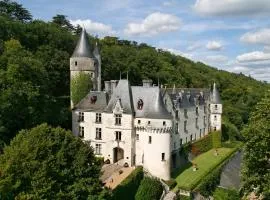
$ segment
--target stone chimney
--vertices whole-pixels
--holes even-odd
[[[110,93],[111,91],[111,82],[110,81],[106,81],[104,82],[105,86],[105,92]]]
[[[141,81],[143,82],[143,87],[152,87],[152,80],[148,79],[149,80],[145,80]]]
[[[111,93],[112,95],[117,85],[118,81],[116,80],[112,80],[110,81],[111,85]]]

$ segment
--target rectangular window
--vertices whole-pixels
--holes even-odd
[[[79,112],[79,117],[78,122],[84,122],[84,112]]]
[[[116,140],[118,141],[121,141],[121,131],[117,131],[115,132],[116,136]]]
[[[101,144],[96,144],[95,149],[95,153],[99,155],[100,155],[102,151],[101,152],[102,148]]]
[[[194,119],[196,120],[195,123],[195,127],[198,128],[198,118]]]
[[[149,136],[149,140],[148,143],[151,144],[152,142],[152,138],[153,137]]]
[[[198,115],[199,114],[198,107],[196,107],[196,115]]]
[[[165,161],[165,153],[162,153],[161,158],[162,156],[161,160],[164,161]]]
[[[180,133],[179,132],[178,133],[179,129],[178,130],[179,126],[177,122],[176,125],[175,130],[176,128],[175,132],[176,130],[176,134]]]
[[[79,127],[79,137],[83,138],[84,136],[84,127],[80,126]]]
[[[180,145],[182,145],[183,141],[182,142],[182,137],[180,140]]]
[[[204,116],[204,126],[206,126],[206,116]]]
[[[103,139],[102,138],[102,135],[101,128],[96,128],[96,138],[94,139],[99,140]]]
[[[177,118],[179,117],[178,114],[179,116],[178,112],[179,113],[177,109],[175,113],[175,118],[179,119]]]
[[[138,124],[141,124],[141,120],[138,120]]]
[[[96,113],[96,123],[101,123],[102,122],[101,113]]]
[[[163,121],[163,126],[166,126],[166,121]]]
[[[139,140],[139,134],[136,134],[136,140]]]
[[[148,121],[148,125],[152,124],[150,123],[152,122]]]
[[[194,140],[193,139],[193,135],[191,133],[190,137],[190,141]]]
[[[184,109],[184,115],[186,119],[188,117],[187,113],[187,109]]]
[[[215,110],[219,109],[218,108],[218,105],[215,105]]]
[[[121,125],[121,121],[122,115],[120,114],[116,114],[115,117],[115,125]]]
[[[186,133],[187,129],[187,121],[184,121],[184,130]]]
[[[215,122],[217,120],[217,116],[215,114],[214,118]]]

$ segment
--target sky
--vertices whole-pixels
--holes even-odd
[[[243,73],[259,80],[270,82],[270,0],[134,0],[22,0],[16,0],[30,11],[35,19],[41,19],[47,21],[51,21],[52,17],[58,14],[66,15],[73,25],[79,24],[84,26],[89,34],[93,35],[97,35],[101,38],[108,35],[139,42],[143,42],[155,47],[164,49],[176,54],[189,58],[195,61],[200,61],[217,68],[236,73]]]

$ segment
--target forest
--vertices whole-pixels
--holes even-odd
[[[0,117],[0,148],[8,144],[18,131],[34,127],[39,124],[44,123],[54,126],[60,126],[70,130],[71,122],[70,97],[69,59],[75,47],[81,28],[72,26],[65,15],[57,15],[47,22],[33,19],[30,12],[21,5],[10,1],[6,0],[0,2]],[[219,89],[224,107],[223,124],[223,140],[242,140],[240,132],[247,123],[250,114],[256,104],[264,95],[270,87],[268,83],[259,81],[241,74],[230,73],[205,64],[200,62],[196,62],[161,49],[157,49],[144,43],[139,43],[108,36],[103,38],[99,38],[89,35],[90,43],[98,42],[101,48],[102,64],[102,80],[119,79],[120,72],[125,79],[127,72],[132,85],[141,84],[142,79],[148,78],[153,80],[154,84],[160,83],[171,88],[174,84],[178,87],[210,88],[215,81]]]

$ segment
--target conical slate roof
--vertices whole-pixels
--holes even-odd
[[[84,28],[82,31],[76,47],[72,55],[72,57],[85,57],[92,58],[94,57],[91,51],[91,50],[88,39],[87,34]]]
[[[221,104],[221,101],[219,92],[216,87],[216,84],[214,83],[212,94],[212,96],[211,103],[216,104]]]

